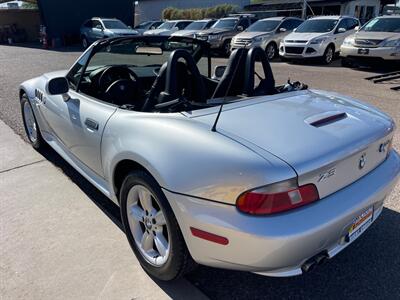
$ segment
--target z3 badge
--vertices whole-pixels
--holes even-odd
[[[318,182],[321,182],[329,178],[330,177],[334,176],[336,173],[336,168],[333,168],[324,173],[319,174],[319,177]]]

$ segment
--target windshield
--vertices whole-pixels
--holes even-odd
[[[176,22],[166,22],[164,23],[158,27],[156,28],[159,29],[171,29],[175,26]]]
[[[204,28],[207,24],[207,22],[205,21],[203,22],[194,22],[188,25],[185,29],[186,30],[200,30]]]
[[[136,26],[135,28],[140,29],[144,29],[149,27],[152,23],[151,21],[146,21],[148,22],[144,22]]]
[[[211,28],[224,29],[222,28],[230,29],[234,29],[234,28],[238,22],[238,19],[221,19],[217,21]]]
[[[338,21],[337,19],[318,19],[312,20],[312,19],[306,21],[299,26],[296,30],[296,32],[305,33],[321,33],[328,32],[332,31],[335,27]]]
[[[125,24],[118,20],[103,20],[103,25],[104,23],[105,28],[110,29],[128,29],[128,28]]]
[[[272,31],[276,29],[280,23],[280,21],[278,20],[259,20],[250,26],[246,31],[247,32],[268,32]]]
[[[367,23],[361,30],[361,31],[374,32],[400,32],[400,18],[376,18]]]

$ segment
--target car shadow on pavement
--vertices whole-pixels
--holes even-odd
[[[336,256],[311,272],[300,276],[288,278],[276,278],[263,276],[245,272],[223,270],[205,267],[201,267],[196,271],[188,275],[188,279],[212,299],[314,299],[400,299],[400,293],[400,213],[384,207],[380,217],[359,239]],[[246,246],[242,250],[246,253]]]

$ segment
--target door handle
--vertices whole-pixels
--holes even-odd
[[[86,127],[92,130],[96,130],[97,131],[99,127],[99,126],[98,122],[92,119],[88,118],[85,121],[85,123]]]

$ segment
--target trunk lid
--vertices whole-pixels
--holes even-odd
[[[295,170],[299,177],[299,184],[312,183],[316,184],[321,197],[328,195],[349,184],[366,174],[382,162],[386,157],[386,153],[379,152],[380,145],[386,143],[392,137],[394,125],[390,118],[377,110],[348,98],[325,92],[300,91],[265,97],[260,97],[238,103],[226,105],[220,117],[217,127],[217,131],[251,147],[255,151],[260,148],[278,157],[288,163]],[[215,112],[201,116],[192,116],[198,120],[207,123],[211,127],[216,116]]]

